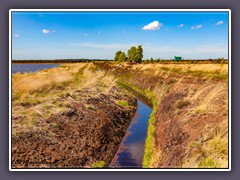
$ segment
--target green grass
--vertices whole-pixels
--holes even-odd
[[[106,163],[103,161],[100,161],[96,162],[92,164],[92,168],[103,168],[104,167]]]
[[[59,127],[59,124],[57,123],[52,123],[52,126],[55,128]]]
[[[129,106],[128,101],[124,100],[121,100],[117,101],[118,104],[124,107],[128,107]]]
[[[153,144],[154,136],[154,129],[155,115],[157,107],[158,104],[156,98],[153,102],[153,110],[150,117],[148,127],[148,132],[145,144],[145,151],[143,161],[143,167],[145,168],[149,168],[152,155]]]
[[[199,166],[199,168],[218,168],[219,167],[218,163],[215,163],[217,162],[212,159],[213,158],[208,157],[200,161]]]
[[[94,109],[94,106],[88,104],[84,106],[87,108],[88,109]]]

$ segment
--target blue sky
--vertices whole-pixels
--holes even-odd
[[[12,59],[57,59],[74,58],[107,59],[113,59],[116,51],[121,50],[126,52],[132,46],[143,45],[143,59],[152,58],[160,58],[169,59],[175,56],[182,56],[186,59],[203,59],[224,57],[228,57],[228,12],[12,12]]]

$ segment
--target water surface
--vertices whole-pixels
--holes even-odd
[[[39,70],[47,69],[56,67],[60,64],[49,64],[45,63],[47,64],[41,63],[42,64],[38,63],[28,64],[27,63],[19,64],[12,63],[12,74],[18,73],[22,73],[35,72]]]
[[[147,137],[148,121],[153,110],[138,99],[138,108],[136,113],[131,122],[126,134],[123,139],[112,161],[109,166],[109,167],[114,168],[142,168],[142,164],[144,153],[146,137]]]

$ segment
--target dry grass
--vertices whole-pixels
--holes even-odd
[[[220,124],[216,127],[208,126],[206,126],[206,131],[207,133],[202,138],[189,143],[187,153],[192,153],[192,156],[189,158],[185,158],[185,161],[182,167],[185,168],[227,168],[228,166],[228,123],[227,119]]]
[[[199,102],[198,106],[195,109],[195,113],[199,114],[200,113],[209,112],[207,113],[214,112],[215,112],[216,106],[215,102],[214,104],[215,99],[220,97],[226,93],[227,92],[225,88],[227,87],[222,84],[223,83],[217,83],[219,84],[209,85],[203,85],[202,88],[201,87],[199,91],[195,92],[197,93],[193,96],[192,100]]]
[[[153,70],[154,71],[158,70],[162,68],[166,68],[166,70],[179,69],[184,72],[189,71],[199,71],[210,72],[214,72],[218,71],[223,74],[227,74],[228,72],[228,64],[136,64],[138,65],[133,65],[133,69],[149,70]]]
[[[98,72],[95,66],[91,63],[76,63],[74,64],[65,64],[62,66],[56,68],[39,71],[34,73],[18,74],[13,75],[12,84],[12,117],[19,117],[14,120],[12,131],[14,135],[31,130],[45,127],[37,127],[36,124],[43,119],[49,118],[50,116],[64,111],[68,109],[71,103],[81,100],[83,98],[81,93],[76,93],[79,91],[87,91],[90,97],[98,96],[99,93],[108,92],[111,87],[116,84],[112,76],[107,76],[102,72]],[[86,108],[93,109],[94,107],[86,104]]]
[[[63,67],[54,68],[52,69],[39,71],[34,73],[21,74],[17,74],[13,76],[12,81],[12,86],[13,92],[12,90],[13,96],[13,100],[18,99],[21,97],[25,97],[27,94],[32,93],[36,91],[43,90],[43,91],[48,89],[54,85],[57,84],[67,82],[73,80],[73,79],[79,68],[84,68],[82,67],[86,64],[81,63],[83,64],[78,64],[77,66],[67,65]]]

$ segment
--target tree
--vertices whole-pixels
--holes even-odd
[[[117,51],[115,54],[114,61],[119,61],[119,57],[122,53],[122,51]]]
[[[125,52],[121,52],[121,53],[118,58],[118,61],[123,62],[126,60],[126,56]]]
[[[143,50],[141,45],[139,45],[136,50],[135,61],[135,62],[140,63],[142,62],[143,54]]]
[[[127,55],[128,53],[128,61],[131,62],[135,61],[136,51],[136,47],[132,46],[134,47],[132,47],[129,49]]]

